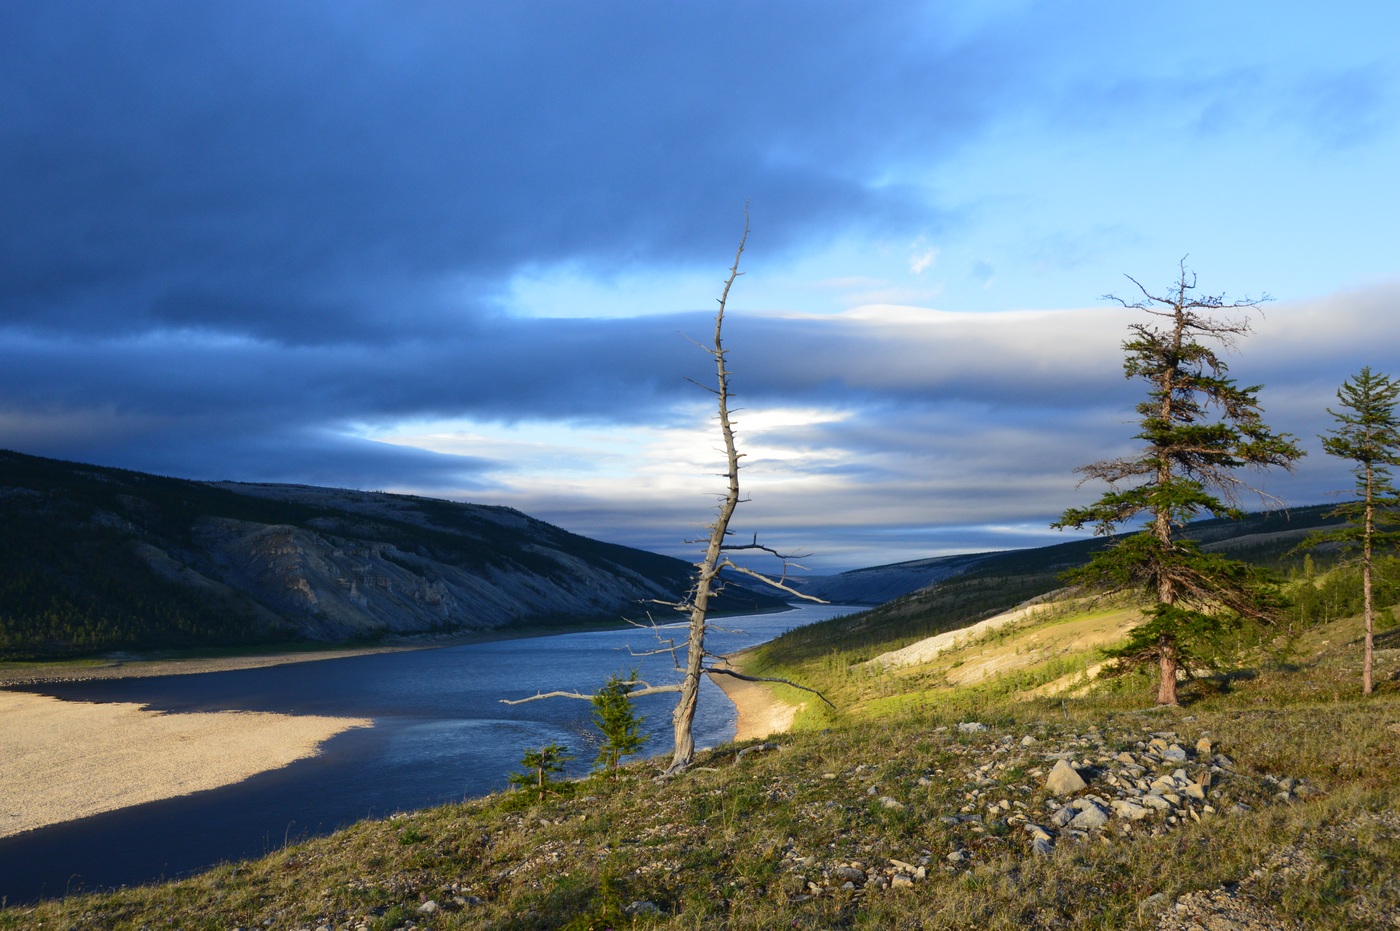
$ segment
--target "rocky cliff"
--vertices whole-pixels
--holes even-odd
[[[587,539],[508,508],[451,502],[411,496],[298,486],[193,482],[0,452],[0,650],[12,655],[120,647],[254,641],[275,638],[346,640],[384,635],[493,629],[512,624],[611,619],[640,614],[652,600],[677,600],[689,584],[691,566],[680,560]],[[776,606],[777,599],[733,588],[729,608]]]

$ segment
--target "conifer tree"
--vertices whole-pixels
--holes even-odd
[[[1313,533],[1304,544],[1311,547],[1330,540],[1361,551],[1364,626],[1363,695],[1373,692],[1374,612],[1374,552],[1379,546],[1400,544],[1400,532],[1385,529],[1400,524],[1400,496],[1392,481],[1390,468],[1400,463],[1400,418],[1396,411],[1400,383],[1385,375],[1373,373],[1369,365],[1343,384],[1336,393],[1342,410],[1327,409],[1339,425],[1321,438],[1326,454],[1352,461],[1358,500],[1341,505],[1328,514],[1347,518],[1346,527]]]
[[[537,791],[539,800],[543,801],[556,784],[551,777],[563,771],[566,763],[574,758],[567,753],[567,747],[556,743],[552,743],[538,749],[528,749],[520,762],[527,772],[508,774],[508,782],[522,789]]]
[[[1177,705],[1177,674],[1183,663],[1217,646],[1228,626],[1245,619],[1268,619],[1278,607],[1271,591],[1248,565],[1202,551],[1195,542],[1180,538],[1179,529],[1195,517],[1240,518],[1239,492],[1253,490],[1239,475],[1240,470],[1273,466],[1288,467],[1303,454],[1288,434],[1275,433],[1263,422],[1257,395],[1261,386],[1241,387],[1226,375],[1228,368],[1218,353],[1249,332],[1248,320],[1225,317],[1217,312],[1256,307],[1260,300],[1225,301],[1222,296],[1196,296],[1196,280],[1182,261],[1178,279],[1164,296],[1156,296],[1129,276],[1144,297],[1131,303],[1111,294],[1105,297],[1158,319],[1132,323],[1124,345],[1124,376],[1148,382],[1147,398],[1137,406],[1142,447],[1135,455],[1092,463],[1077,470],[1086,480],[1104,480],[1110,488],[1093,506],[1068,509],[1053,527],[1096,525],[1096,532],[1109,537],[1125,524],[1145,522],[1142,530],[1114,540],[1086,566],[1068,574],[1070,579],[1091,587],[1140,590],[1147,596],[1146,621],[1135,629],[1117,655],[1127,662],[1157,662],[1159,672],[1158,704]]]
[[[629,678],[625,679],[618,675],[610,676],[606,683],[592,698],[595,723],[605,739],[594,762],[609,774],[615,782],[621,758],[638,752],[647,739],[638,731],[644,719],[635,713],[628,695],[638,685],[637,670],[633,669]]]

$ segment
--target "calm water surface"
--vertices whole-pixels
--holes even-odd
[[[632,656],[658,647],[651,632],[631,629],[502,641],[218,673],[48,685],[32,690],[68,700],[143,703],[156,710],[184,712],[242,710],[373,718],[374,728],[349,731],[326,742],[321,755],[228,787],[133,807],[0,840],[0,897],[14,903],[73,891],[135,884],[186,875],[222,861],[258,856],[287,843],[365,818],[482,795],[504,787],[525,749],[553,742],[566,744],[575,756],[571,773],[588,771],[599,742],[587,702],[557,698],[508,707],[499,701],[556,689],[593,693],[608,675],[636,668],[652,684],[680,681],[669,656]],[[730,652],[771,639],[788,629],[849,612],[846,607],[806,605],[787,612],[718,619],[708,635],[711,652]],[[734,735],[735,709],[716,687],[704,680],[696,724],[697,747],[726,743]],[[669,753],[672,694],[638,699],[650,753]],[[664,631],[683,642],[683,627]]]

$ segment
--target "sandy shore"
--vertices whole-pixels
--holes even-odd
[[[99,663],[65,662],[14,664],[0,664],[0,688],[54,682],[192,674],[256,668],[425,648],[441,644],[404,645],[330,649],[203,658],[145,659],[109,659]]]
[[[71,702],[27,693],[0,691],[0,837],[102,812],[227,785],[316,754],[322,741],[351,728],[372,725],[368,719],[239,712],[160,714],[129,703],[100,704]]]
[[[721,688],[735,705],[738,712],[735,741],[759,739],[775,734],[784,733],[790,729],[800,706],[787,703],[775,697],[770,687],[762,683],[749,682],[724,675],[710,675],[711,681]],[[730,665],[729,658],[719,665],[725,668],[740,668]],[[734,655],[733,660],[742,657],[741,653]]]

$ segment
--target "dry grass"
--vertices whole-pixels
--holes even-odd
[[[251,862],[223,867],[183,882],[0,910],[0,929],[197,929],[458,928],[876,929],[1181,928],[1229,917],[1224,927],[1395,928],[1400,917],[1400,688],[1389,665],[1380,694],[1363,701],[1356,692],[1354,629],[1345,622],[1314,633],[1292,665],[1261,665],[1240,675],[1192,684],[1183,709],[1145,708],[1142,684],[1130,678],[1087,698],[1023,700],[991,690],[946,689],[925,708],[878,706],[879,716],[852,714],[829,729],[780,737],[781,749],[736,757],[733,747],[710,753],[682,779],[655,781],[656,764],[636,763],[621,784],[579,783],[573,796],[531,807],[522,795],[504,795],[362,824]],[[1028,836],[1010,819],[957,820],[956,815],[1004,799],[1033,814],[1047,810],[1042,775],[1054,750],[1080,757],[1131,750],[1156,732],[1172,731],[1187,745],[1203,735],[1234,761],[1234,770],[1211,789],[1216,814],[1151,831],[1111,829],[1080,842],[1060,841],[1051,857],[1033,854]],[[906,887],[878,888],[873,879],[895,859],[927,874]],[[855,862],[872,880],[844,890],[834,871]],[[1277,797],[1287,778],[1307,784],[1309,794]],[[966,734],[955,726],[973,715],[989,729]],[[655,913],[627,913],[638,902],[652,902]],[[442,908],[430,915],[418,910],[428,899]],[[994,779],[978,769],[995,760]]]

